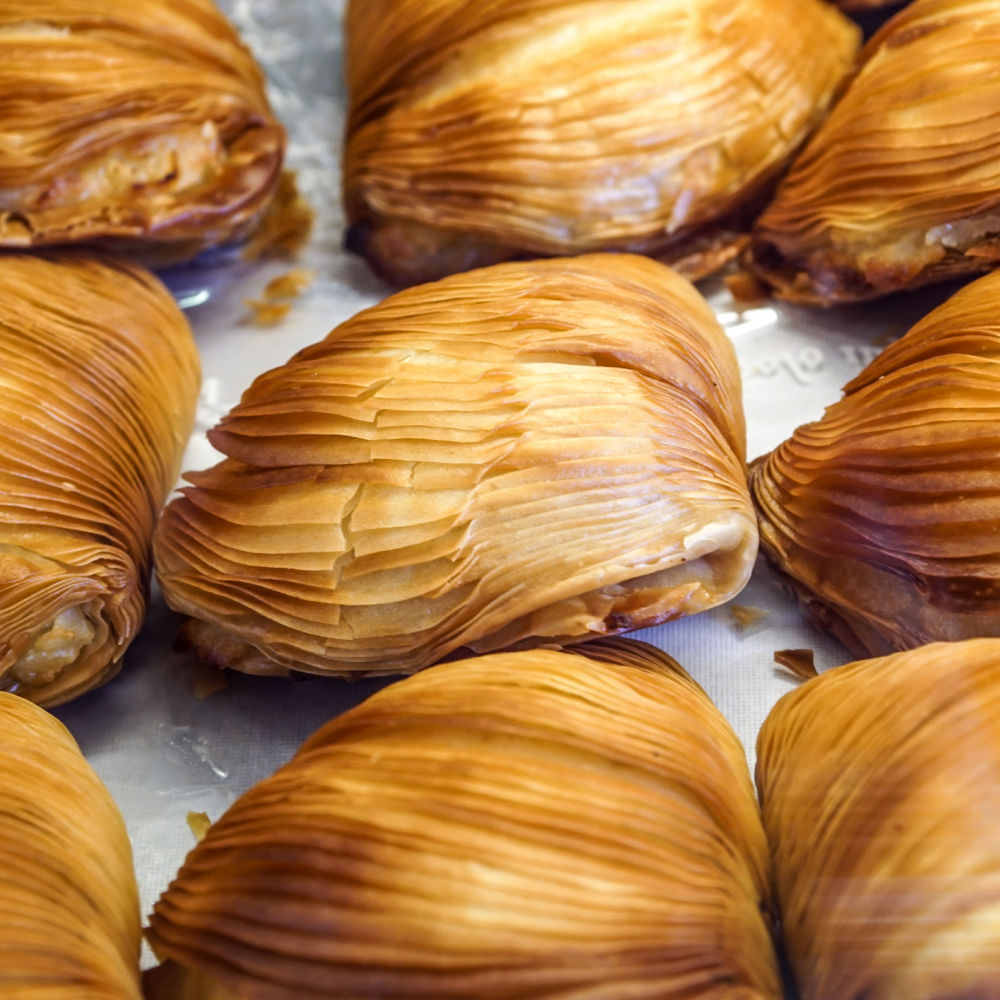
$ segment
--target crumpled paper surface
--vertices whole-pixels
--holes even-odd
[[[188,658],[171,652],[171,642],[181,619],[166,608],[155,591],[146,627],[128,652],[123,672],[109,685],[57,711],[119,803],[132,837],[144,915],[175,873],[195,839],[186,821],[189,812],[205,812],[213,821],[249,786],[271,773],[324,721],[364,699],[388,680],[349,682],[315,679],[292,681],[229,675],[226,687],[199,699],[202,674]],[[341,250],[342,216],[339,204],[339,159],[345,104],[341,57],[343,0],[223,0],[222,4],[269,75],[273,104],[291,134],[289,162],[316,212],[316,230],[298,265],[314,270],[317,278],[280,324],[268,328],[255,325],[245,299],[259,297],[268,280],[290,269],[286,261],[181,269],[164,276],[191,318],[202,357],[204,380],[196,430],[185,457],[184,469],[201,469],[217,459],[204,435],[258,374],[281,363],[345,319],[390,293],[361,259]],[[885,305],[852,307],[819,312],[770,303],[740,308],[720,282],[702,287],[735,344],[743,370],[750,457],[769,449],[840,396],[840,387],[894,337],[946,295],[937,289]],[[741,626],[728,606],[634,635],[664,648],[691,672],[725,713],[743,741],[752,767],[755,736],[772,703],[797,682],[772,660],[776,649],[812,648],[820,669],[851,659],[842,645],[807,626],[761,564],[748,588],[732,603],[767,611],[761,620]]]

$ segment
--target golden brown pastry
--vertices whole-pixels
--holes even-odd
[[[7,1000],[139,1000],[140,914],[130,846],[124,823],[108,791],[84,759],[71,735],[57,719],[23,699],[0,691],[0,994]]]
[[[0,255],[0,589],[0,687],[46,705],[59,704],[107,680],[119,669],[121,656],[141,624],[146,607],[154,520],[177,475],[180,458],[192,425],[199,382],[198,358],[187,322],[166,289],[149,273],[133,266],[72,255],[36,257]]]
[[[636,255],[594,255],[575,259],[503,264],[405,291],[358,315],[284,365],[258,378],[209,438],[227,458],[212,469],[187,476],[193,485],[167,507],[156,540],[157,574],[168,604],[193,618],[184,641],[208,661],[254,673],[368,674],[419,670],[463,645],[482,652],[528,643],[575,641],[640,628],[708,608],[735,595],[746,582],[756,551],[756,527],[745,484],[743,419],[739,375],[731,344],[694,288],[663,265]]]
[[[761,549],[795,591],[804,610],[859,655],[876,655],[937,640],[1000,634],[1000,330],[1000,272],[976,280],[918,323],[846,386],[844,399],[827,408],[822,420],[799,427],[790,439],[751,466],[751,489],[760,513]]]
[[[764,913],[769,911],[767,849],[742,747],[719,711],[679,666],[653,647],[621,640],[572,653],[549,650],[501,654],[444,664],[389,687],[313,734],[290,763],[239,799],[192,852],[151,916],[149,940],[165,967],[151,977],[151,1000],[272,1000],[436,997],[487,1000],[604,997],[719,1000],[779,1000],[781,990]]]
[[[847,90],[800,155],[755,226],[750,255],[752,266],[784,299],[825,305],[868,298],[994,268],[1000,259],[1000,79],[994,70],[1000,59],[1000,5],[993,0],[914,0],[881,28],[863,50],[861,67]]]
[[[279,176],[284,150],[284,131],[270,112],[260,71],[228,22],[210,0],[0,0],[0,247],[23,247],[95,241],[142,248],[147,256],[163,260],[177,259],[244,235],[261,216]]]
[[[353,0],[347,6],[345,52],[350,100],[345,156],[344,197],[349,228],[348,246],[360,252],[392,283],[409,284],[512,258],[567,255],[610,249],[647,253],[668,260],[692,278],[708,273],[736,254],[777,173],[818,121],[855,55],[859,31],[836,10],[817,0],[507,0]]]
[[[802,1000],[866,999],[949,1000],[995,997],[1000,971],[1000,639],[978,639],[931,646],[835,668],[782,698],[767,718],[758,741],[757,778],[773,863],[786,949]]]

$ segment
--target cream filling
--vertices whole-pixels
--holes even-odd
[[[10,677],[16,684],[34,686],[51,683],[63,669],[77,660],[81,652],[95,637],[95,627],[85,616],[80,606],[72,606],[61,611],[48,626],[37,633],[33,641],[11,668]]]
[[[58,203],[96,201],[105,202],[127,197],[146,187],[159,187],[172,192],[196,188],[218,173],[225,158],[225,152],[219,131],[214,122],[208,121],[201,124],[128,143],[60,175],[44,189],[44,199]]]

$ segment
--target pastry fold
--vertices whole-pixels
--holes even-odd
[[[1000,639],[978,639],[939,644],[834,668],[781,699],[769,715],[758,739],[757,779],[772,857],[786,950],[802,1000],[843,1000],[852,997],[940,1000],[994,996],[1000,977],[1000,844],[996,822],[1000,811]]]
[[[750,484],[760,516],[761,549],[798,597],[802,608],[821,626],[831,629],[856,655],[877,655],[934,641],[1000,634],[1000,340],[1000,276],[997,272],[975,281],[919,322],[845,387],[845,397],[828,408],[821,420],[800,427],[786,442],[751,465]]]
[[[786,299],[823,305],[870,298],[992,268],[1000,261],[1000,77],[993,71],[1000,60],[1000,7],[992,0],[914,0],[887,22],[866,45],[855,78],[792,166],[755,226],[750,251],[751,266]]]
[[[62,723],[37,706],[5,692],[0,692],[0,994],[14,1000],[139,1000],[140,914],[129,839],[116,805]]]
[[[690,278],[707,274],[735,255],[777,175],[821,117],[854,57],[860,33],[841,13],[819,0],[691,0],[394,0],[379,4],[355,0],[347,6],[345,50],[349,103],[343,184],[350,247],[364,254],[381,274],[395,284],[410,284],[513,258],[568,255],[612,249],[650,254],[672,263]]]
[[[176,480],[182,452],[193,422],[199,379],[198,357],[186,320],[165,288],[150,273],[126,264],[66,254],[57,256],[6,255],[0,258],[0,466],[0,687],[46,705],[59,704],[105,681],[117,671],[123,652],[142,624],[147,599],[153,525],[163,501]]]
[[[742,747],[719,711],[681,668],[654,647],[616,639],[574,653],[540,649],[447,663],[390,686],[313,734],[290,763],[240,798],[194,849],[150,917],[149,940],[164,966],[148,977],[149,1000],[275,1000],[438,997],[488,1000],[601,997],[778,1000],[782,993],[765,915],[769,908],[767,850]]]
[[[167,261],[190,256],[204,248],[239,239],[258,221],[277,182],[284,154],[285,133],[270,111],[260,70],[225,18],[210,0],[0,0],[0,246],[14,248],[96,241],[143,252],[151,259]]]
[[[226,458],[214,468],[186,476],[192,484],[167,507],[156,538],[157,576],[170,607],[196,619],[185,628],[186,643],[212,662],[252,672],[351,674],[412,672],[463,646],[482,652],[528,643],[575,641],[643,627],[708,608],[736,594],[746,582],[756,553],[756,527],[746,488],[740,378],[732,346],[695,288],[663,265],[636,255],[596,255],[575,259],[502,264],[399,293],[348,321],[283,366],[259,377],[209,437]]]

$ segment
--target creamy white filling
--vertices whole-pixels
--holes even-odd
[[[94,639],[95,631],[93,624],[88,620],[79,606],[73,606],[60,612],[50,624],[36,635],[34,640],[11,669],[11,678],[21,685],[36,685],[50,683],[64,668],[77,660],[82,650]]]

